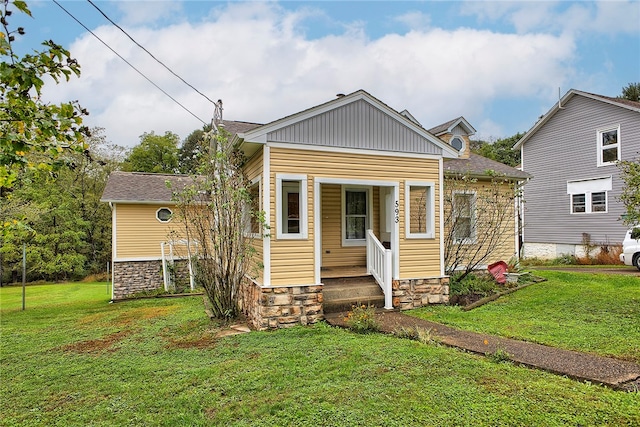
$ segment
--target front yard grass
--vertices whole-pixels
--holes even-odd
[[[640,363],[640,278],[631,276],[581,273],[554,271],[535,271],[536,275],[544,277],[548,281],[535,284],[510,295],[504,296],[493,302],[467,312],[456,306],[431,306],[412,311],[412,315],[463,329],[509,337],[557,347],[615,357]]]
[[[203,315],[202,297],[151,299],[109,304],[104,283],[37,286],[28,287],[27,311],[20,311],[20,288],[0,288],[1,347],[0,352],[0,424],[8,426],[43,425],[75,426],[150,425],[296,426],[301,425],[345,426],[506,425],[549,426],[576,425],[640,425],[640,393],[627,393],[505,363],[434,344],[426,344],[379,334],[359,334],[323,325],[216,338],[217,327]]]

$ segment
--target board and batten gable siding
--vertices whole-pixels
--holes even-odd
[[[360,99],[348,104],[296,123],[267,133],[267,141],[293,143],[311,145],[319,145],[340,148],[377,150],[423,154],[442,155],[442,149],[414,131],[404,123],[395,118],[390,116],[364,100]]]
[[[620,125],[621,156],[624,161],[636,158],[640,148],[640,114],[618,106],[577,95],[569,99],[522,147],[523,169],[534,177],[524,187],[525,212],[524,217],[524,241],[534,243],[549,243],[578,245],[582,243],[583,233],[590,233],[592,242],[615,244],[622,241],[626,228],[618,218],[625,212],[618,198],[624,186],[616,165],[597,166],[597,130]],[[571,214],[570,197],[567,193],[567,182],[606,177],[612,176],[612,190],[607,193],[608,213]]]
[[[163,207],[167,207],[175,213],[175,207],[164,204],[128,204],[118,203],[114,205],[115,223],[115,241],[116,245],[114,253],[115,260],[149,260],[162,258],[161,243],[169,241],[171,231],[179,232],[183,228],[179,221],[172,219],[168,223],[163,223],[157,220],[156,215],[157,210]]]
[[[433,182],[435,187],[435,205],[439,207],[439,160],[412,157],[388,156],[364,152],[360,154],[343,152],[320,151],[308,149],[285,148],[273,145],[270,149],[271,185],[271,212],[275,212],[275,182],[276,174],[301,174],[307,176],[308,239],[300,240],[279,240],[275,238],[278,225],[274,218],[270,224],[271,244],[271,285],[312,284],[314,280],[314,221],[313,206],[315,177],[378,181],[384,182],[393,181],[399,182],[400,198],[399,226],[400,242],[399,254],[400,266],[400,279],[440,277],[440,236],[437,227],[434,239],[405,239],[404,216],[404,180]],[[436,209],[435,223],[439,224],[439,210]]]

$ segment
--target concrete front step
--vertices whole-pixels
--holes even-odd
[[[381,289],[372,276],[363,276],[361,277],[344,278],[332,279],[323,279],[323,306],[325,313],[331,313],[351,310],[354,305],[371,305],[377,307],[384,307],[384,295]]]

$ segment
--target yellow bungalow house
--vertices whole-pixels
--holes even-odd
[[[399,112],[361,90],[264,125],[236,122],[224,122],[235,143],[246,155],[245,173],[252,184],[251,190],[259,202],[269,228],[267,236],[255,235],[255,264],[260,266],[258,273],[248,277],[241,290],[241,307],[256,329],[276,328],[294,324],[309,324],[324,318],[324,306],[337,297],[329,292],[329,281],[352,276],[371,276],[378,285],[386,308],[409,309],[432,303],[446,303],[448,299],[448,279],[444,265],[442,192],[447,161],[469,156],[468,139],[472,129],[466,121],[444,128],[440,135],[427,131],[407,111]],[[113,274],[114,298],[120,298],[140,289],[133,285],[137,263],[155,261],[155,267],[145,264],[156,278],[162,277],[160,243],[171,226],[160,221],[161,208],[170,209],[170,191],[151,200],[142,195],[127,199],[119,195],[123,186],[135,187],[136,174],[117,173],[111,176],[102,200],[112,204],[114,230]],[[152,226],[155,234],[147,236],[147,228]],[[171,175],[155,180],[164,183]],[[132,222],[137,215],[145,217]]]

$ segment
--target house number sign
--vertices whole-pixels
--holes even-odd
[[[396,199],[395,203],[394,214],[394,219],[395,223],[399,223],[399,203]]]

